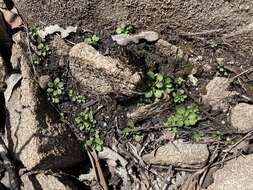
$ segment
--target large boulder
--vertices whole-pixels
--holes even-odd
[[[110,94],[112,93],[118,95],[133,95],[137,87],[141,80],[140,74],[132,70],[130,66],[121,62],[117,59],[101,55],[98,51],[89,45],[85,43],[79,43],[74,46],[70,51],[69,55],[70,57],[69,66],[71,74],[74,78],[81,86],[80,90],[86,91],[90,89],[100,94]]]
[[[21,82],[16,85],[8,102],[6,102],[7,115],[8,117],[6,125],[6,144],[9,150],[13,153],[15,158],[21,161],[27,169],[45,169],[49,168],[53,169],[58,168],[64,168],[75,164],[84,160],[81,144],[68,127],[58,123],[58,116],[49,104],[46,96],[42,93],[38,83],[35,81],[31,67],[31,63],[29,57],[26,52],[28,52],[26,48],[25,33],[19,33],[14,37],[14,41],[18,47],[19,46],[21,54],[14,56],[20,56],[20,62],[22,79]]]

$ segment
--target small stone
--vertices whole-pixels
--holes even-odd
[[[239,103],[241,104],[238,104],[232,109],[231,114],[231,121],[232,127],[236,128],[239,132],[246,132],[251,129],[253,128],[253,105],[248,104],[244,103]]]
[[[157,44],[155,44],[160,53],[164,56],[170,57],[171,56],[178,59],[182,59],[184,58],[184,54],[182,50],[176,46],[162,39],[160,39],[155,43]]]
[[[178,141],[174,141],[167,144],[148,154],[143,156],[144,161],[149,164],[169,165],[173,165],[177,167],[183,167],[200,168],[204,166],[208,160],[209,154],[208,148],[206,144],[196,144],[186,143]]]
[[[224,65],[224,58],[216,58],[216,60],[219,66],[220,65]]]
[[[39,84],[42,89],[46,89],[48,86],[49,80],[50,82],[50,76],[48,75],[42,75],[39,79]]]
[[[214,173],[214,183],[209,186],[207,190],[252,190],[253,188],[252,178],[253,174],[253,154],[249,155],[240,157],[227,162],[224,167]]]
[[[227,90],[231,82],[230,79],[222,77],[216,77],[213,79],[207,84],[206,89],[206,94],[202,95],[202,99],[204,104],[207,104],[211,106],[213,110],[218,110],[220,109],[224,111],[228,109],[228,99],[237,94],[237,92]]]

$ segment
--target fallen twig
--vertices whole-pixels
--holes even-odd
[[[95,150],[91,150],[86,144],[85,147],[87,151],[89,157],[93,168],[94,168],[96,176],[97,181],[103,189],[104,190],[108,190],[108,187],[102,170],[99,162],[98,156]]]

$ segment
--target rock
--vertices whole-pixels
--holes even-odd
[[[9,150],[17,160],[21,161],[22,163],[28,170],[33,169],[55,169],[69,167],[84,160],[81,144],[76,138],[70,129],[62,124],[57,124],[59,117],[55,111],[50,105],[44,95],[40,90],[39,86],[35,81],[30,66],[31,64],[27,58],[26,53],[26,43],[24,33],[18,33],[15,37],[14,41],[18,43],[22,53],[20,56],[22,80],[13,91],[10,99],[6,104],[7,113],[8,117],[6,125],[5,138],[5,142]]]
[[[155,43],[157,44],[155,44],[158,50],[163,56],[172,57],[176,58],[176,59],[180,58],[178,59],[183,59],[187,60],[187,55],[184,55],[183,51],[181,49],[174,45],[162,39],[160,39]]]
[[[148,154],[143,156],[143,160],[147,163],[150,164],[169,165],[173,165],[177,167],[183,167],[200,168],[204,166],[208,160],[209,154],[208,148],[206,144],[197,144],[185,143],[178,141],[174,141],[176,142],[171,142],[165,145],[160,147],[156,150]]]
[[[149,42],[153,42],[158,40],[159,38],[159,34],[155,32],[151,31],[144,31],[137,34],[128,35],[126,36],[121,34],[117,35],[113,35],[112,38],[113,40],[117,42],[118,45],[125,46],[130,43],[133,42],[137,44],[141,40],[143,39]]]
[[[50,76],[48,75],[43,75],[41,76],[40,76],[39,80],[39,84],[42,89],[46,89],[48,86],[49,81],[50,83]]]
[[[23,188],[25,190],[39,190],[37,189],[46,190],[78,190],[78,187],[71,181],[67,178],[56,174],[54,175],[52,175],[40,173],[38,174],[32,174],[28,175],[26,174],[21,177],[21,179],[24,185]]]
[[[253,188],[252,178],[253,174],[253,154],[249,155],[240,157],[227,162],[224,167],[214,173],[214,183],[208,187],[208,190],[252,190]]]
[[[206,94],[204,95],[202,95],[202,99],[203,103],[212,106],[212,109],[215,110],[221,109],[225,112],[228,108],[228,99],[235,95],[239,94],[238,93],[234,91],[231,91],[227,90],[231,82],[230,79],[222,77],[216,77],[213,79],[207,84],[206,89]]]
[[[5,90],[6,86],[5,80],[6,78],[6,70],[3,59],[0,54],[0,92],[3,92]]]
[[[117,59],[112,59],[114,58],[104,56],[98,53],[94,48],[90,46],[85,43],[79,43],[72,48],[69,53],[70,57],[69,65],[71,74],[77,82],[79,82],[81,87],[80,90],[86,91],[90,89],[100,94],[108,94],[125,95],[129,96],[133,95],[138,85],[141,81],[141,77],[139,73],[132,71],[131,67],[121,62]]]
[[[232,109],[231,114],[231,121],[232,127],[236,128],[239,132],[246,132],[253,128],[253,105],[248,104],[244,103],[239,103]]]

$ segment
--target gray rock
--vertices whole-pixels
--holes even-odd
[[[100,94],[108,94],[112,93],[118,95],[133,95],[137,87],[141,80],[141,77],[139,73],[132,71],[131,67],[121,62],[117,59],[112,59],[114,58],[104,56],[100,54],[94,48],[90,46],[85,43],[79,43],[72,48],[69,53],[70,57],[69,67],[70,67],[71,74],[77,82],[79,82],[81,87],[80,90],[86,91],[89,89],[94,91]]]
[[[208,187],[208,190],[252,190],[253,188],[252,178],[253,174],[253,154],[245,156],[241,157],[240,157],[227,162],[224,167],[214,173],[214,183]]]
[[[58,175],[49,175],[41,173],[37,174],[23,175],[21,178],[21,179],[24,185],[23,188],[23,190],[39,190],[37,189],[46,190],[78,190],[78,188],[73,182],[69,180],[65,177]]]
[[[233,108],[231,112],[231,121],[232,127],[236,128],[239,132],[245,132],[253,128],[253,105],[248,104],[244,103],[240,103]]]
[[[48,75],[43,75],[41,76],[40,76],[39,80],[39,84],[42,89],[46,89],[48,86],[49,81],[50,83],[50,76]]]
[[[58,116],[49,104],[46,97],[40,91],[39,85],[35,81],[30,66],[31,64],[27,58],[26,49],[20,47],[26,47],[25,34],[20,32],[15,38],[14,41],[18,42],[20,48],[22,53],[20,58],[21,62],[21,69],[22,79],[20,83],[12,93],[10,100],[6,104],[8,119],[6,125],[5,142],[9,150],[16,159],[20,160],[27,169],[32,169],[65,168],[80,162],[84,160],[81,145],[80,143],[73,134],[70,128],[58,123]]]
[[[220,110],[226,111],[228,108],[228,99],[239,93],[236,92],[227,90],[231,82],[231,80],[227,78],[221,77],[216,77],[213,79],[207,84],[206,89],[206,94],[204,94],[202,95],[202,99],[203,103],[208,105],[212,106],[212,109],[215,110],[222,109]]]
[[[156,150],[148,154],[143,156],[144,161],[149,164],[169,165],[173,165],[179,167],[183,167],[200,168],[204,166],[208,160],[209,154],[208,148],[206,144],[197,144],[185,143],[178,141],[174,141],[176,142],[171,142],[165,145],[160,147]]]
[[[156,47],[160,53],[164,56],[171,57],[173,57],[177,59],[180,58],[178,59],[183,59],[187,60],[187,55],[184,54],[182,50],[178,47],[162,39],[160,39],[155,43]]]

